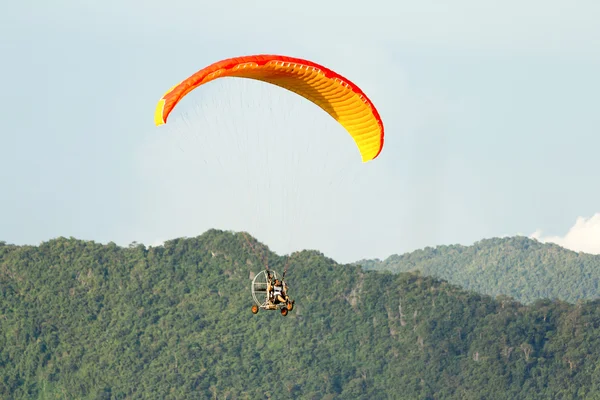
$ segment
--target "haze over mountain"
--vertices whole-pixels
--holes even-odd
[[[367,270],[388,270],[393,272],[420,271],[425,275],[439,278],[473,291],[493,296],[507,295],[527,304],[541,298],[558,299],[573,302],[582,299],[594,299],[600,297],[600,255],[595,255],[572,251],[552,243],[542,243],[534,239],[519,236],[515,237],[484,239],[470,246],[456,245],[430,247],[401,255],[393,255],[382,261],[377,259],[357,261]]]
[[[291,256],[287,278],[296,304],[286,318],[275,312],[251,313],[250,278],[264,267],[262,254],[272,267],[281,272],[287,260],[244,234],[211,230],[198,237],[166,241],[164,246],[150,247],[134,243],[128,248],[61,237],[35,246],[0,245],[0,397],[15,399],[157,399],[256,399],[500,399],[597,398],[600,394],[600,301],[571,304],[559,301],[538,301],[528,307],[504,297],[493,299],[420,274],[364,271],[357,265],[342,265],[316,251],[302,251]],[[542,246],[540,256],[558,248]],[[504,240],[507,255],[516,251]]]

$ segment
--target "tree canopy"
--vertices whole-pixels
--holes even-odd
[[[36,246],[0,245],[0,397],[15,399],[205,399],[386,399],[500,399],[595,398],[600,396],[600,313],[597,300],[572,305],[561,301],[539,300],[527,307],[504,295],[497,298],[470,292],[449,283],[419,274],[364,271],[357,265],[340,265],[317,251],[300,251],[291,258],[287,279],[296,305],[286,318],[275,312],[251,313],[250,278],[264,267],[241,234],[212,230],[196,238],[175,239],[155,248],[133,243],[129,248],[62,237]],[[251,237],[252,246],[268,255],[270,267],[282,271],[285,260]]]

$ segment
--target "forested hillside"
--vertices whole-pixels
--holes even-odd
[[[492,296],[507,295],[526,304],[543,298],[564,300],[573,303],[581,299],[595,299],[600,297],[600,256],[571,251],[554,244],[546,244],[524,237],[485,239],[470,246],[457,245],[430,247],[401,255],[393,255],[384,260],[362,260],[356,263],[368,270],[386,270],[394,272],[420,271],[424,275],[443,279],[467,289]]]
[[[600,301],[572,305],[562,302],[539,301],[526,307],[505,297],[493,299],[417,273],[364,272],[359,266],[341,265],[313,250],[293,254],[288,273],[290,293],[297,303],[286,318],[277,312],[251,313],[250,277],[262,268],[255,251],[267,250],[252,238],[247,242],[242,234],[211,230],[196,238],[172,240],[159,247],[105,245],[73,239],[58,238],[34,247],[0,244],[0,399],[447,399],[550,399],[600,398]],[[285,259],[269,252],[269,265],[281,272]]]

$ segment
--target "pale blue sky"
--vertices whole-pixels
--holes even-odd
[[[365,257],[382,257],[430,245],[456,243],[469,244],[484,237],[533,233],[536,229],[553,236],[565,236],[578,217],[590,217],[600,211],[600,50],[600,1],[453,1],[452,6],[430,1],[328,1],[279,2],[117,1],[15,1],[3,6],[0,16],[0,81],[5,93],[0,99],[0,112],[4,123],[0,131],[0,241],[35,244],[61,235],[125,245],[133,241],[152,244],[171,238],[197,235],[212,227],[248,231],[278,252],[314,247],[343,263]],[[223,80],[192,93],[176,108],[166,126],[153,126],[154,105],[166,90],[195,71],[221,58],[258,53],[276,53],[312,59],[341,73],[363,88],[378,108],[386,125],[386,144],[378,160],[362,165],[356,148],[342,128],[315,106],[278,88],[249,81]],[[590,241],[600,246],[600,236]]]

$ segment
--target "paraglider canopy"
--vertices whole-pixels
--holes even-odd
[[[380,154],[384,143],[384,130],[383,123],[375,107],[363,91],[356,85],[332,70],[308,60],[278,55],[252,55],[222,60],[203,68],[167,91],[157,104],[154,120],[157,126],[165,124],[170,113],[181,99],[194,89],[213,80],[224,77],[233,77],[253,79],[273,84],[291,91],[316,104],[342,125],[351,136],[359,149],[363,163],[372,160]]]

